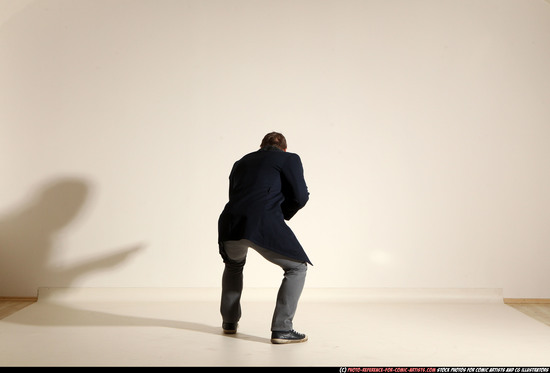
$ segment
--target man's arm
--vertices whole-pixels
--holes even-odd
[[[305,206],[309,199],[309,192],[305,181],[303,168],[300,157],[296,154],[292,154],[282,168],[282,184],[283,182],[282,191],[285,199],[281,206],[285,220],[290,220],[299,210]]]

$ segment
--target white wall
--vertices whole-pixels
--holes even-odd
[[[286,135],[290,150],[301,155],[311,196],[308,206],[289,223],[313,260],[307,279],[307,287],[442,288],[502,288],[506,297],[550,297],[550,229],[550,146],[550,4],[540,0],[42,0],[2,0],[0,22],[0,296],[32,296],[42,286],[103,287],[218,287],[223,266],[217,252],[217,219],[227,199],[227,178],[233,161],[256,148],[264,134],[276,129]],[[251,252],[245,277],[247,287],[278,287],[280,271]]]

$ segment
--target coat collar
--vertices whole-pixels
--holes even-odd
[[[270,145],[261,148],[260,151],[273,151],[284,152],[283,150],[275,146]]]

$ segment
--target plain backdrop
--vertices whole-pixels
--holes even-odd
[[[223,266],[217,251],[217,218],[227,200],[228,177],[233,161],[258,148],[263,135],[274,130],[284,133],[289,149],[301,156],[310,193],[310,203],[289,222],[311,259],[306,286],[313,288],[499,288],[505,297],[550,298],[550,194],[550,4],[543,0],[4,0],[0,1],[0,296],[35,296],[38,287],[219,287]],[[246,287],[277,287],[282,272],[251,251],[245,271]]]

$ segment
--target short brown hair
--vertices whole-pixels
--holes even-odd
[[[287,148],[287,143],[285,137],[280,133],[276,132],[272,132],[267,134],[266,134],[263,139],[260,146],[261,148],[269,146],[275,146],[281,149],[282,150],[286,150]]]

